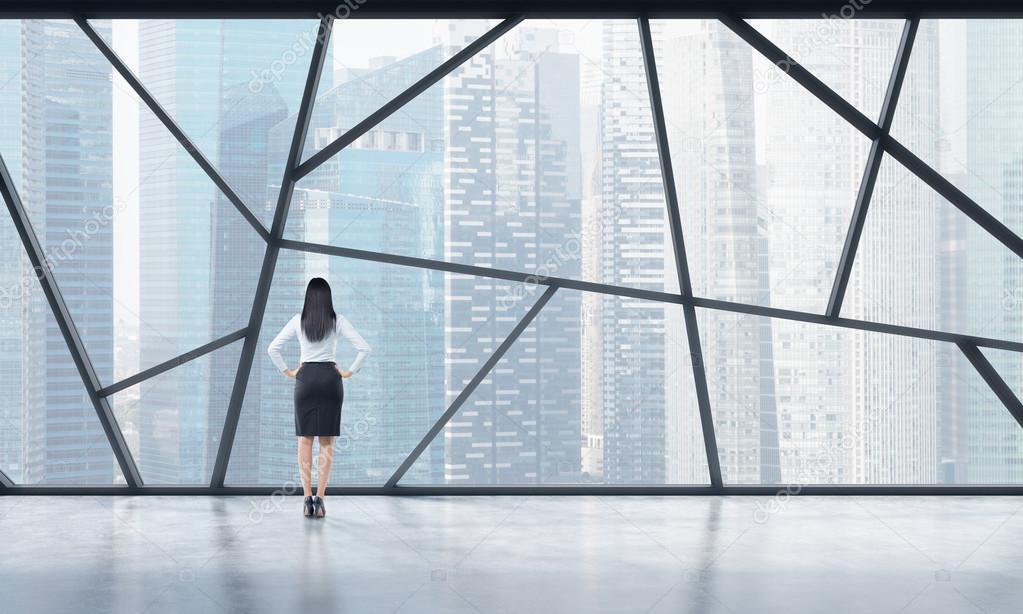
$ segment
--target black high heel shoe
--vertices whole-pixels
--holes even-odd
[[[317,496],[313,498],[313,503],[315,511],[315,516],[318,518],[323,518],[326,512],[324,503],[322,498]]]
[[[304,502],[304,517],[313,517],[315,512],[314,497],[305,497]]]

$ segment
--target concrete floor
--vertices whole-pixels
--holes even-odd
[[[300,498],[242,497],[7,497],[0,497],[0,612],[176,612],[291,612],[596,613],[650,612],[655,613],[968,613],[1020,612],[1023,606],[1023,499],[955,497],[805,497],[782,501],[761,497],[470,497],[426,498],[338,497],[328,500],[329,517],[321,522],[300,517]]]

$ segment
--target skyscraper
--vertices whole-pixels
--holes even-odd
[[[582,151],[597,154],[581,156],[581,274],[584,279],[601,280],[603,243],[602,238],[602,160],[600,155],[601,95],[603,76],[601,64],[594,62],[581,62],[580,83],[580,115]],[[584,293],[580,304],[581,324],[580,384],[582,391],[580,401],[581,469],[584,480],[602,481],[604,476],[603,457],[603,431],[604,427],[602,335],[603,321],[601,308],[603,296],[593,293]]]
[[[21,23],[22,159],[22,196],[36,234],[51,259],[52,269],[100,380],[110,382],[113,370],[112,229],[109,219],[112,196],[112,116],[111,67],[72,21],[28,20]],[[41,292],[34,286],[23,306],[22,333],[22,482],[111,484],[115,471],[109,446],[63,338]],[[96,22],[97,31],[109,36],[109,24]],[[32,277],[25,284],[37,284]]]
[[[142,359],[158,362],[246,326],[265,244],[154,115],[145,110],[140,118],[140,342]],[[300,43],[312,28],[309,22],[295,20],[282,32],[280,23],[255,20],[142,20],[139,25],[139,74],[141,79],[255,214],[265,220],[271,218],[284,157],[288,151],[269,147],[271,130],[281,122],[294,124],[294,113],[307,74],[297,61],[268,82],[261,71],[281,59],[282,49],[291,50],[290,39]],[[205,483],[209,480],[237,366],[237,348],[226,348],[211,355],[205,372],[181,368],[142,385],[139,415],[140,448],[138,461],[144,478],[151,483]],[[239,422],[231,473],[246,484],[257,481],[256,467],[243,464],[254,456],[259,432],[256,415]],[[259,399],[258,380],[247,390],[247,398]],[[266,44],[273,36],[282,43]]]
[[[20,288],[23,275],[24,251],[13,224],[8,220],[0,225],[0,334],[0,397],[7,400],[0,408],[0,469],[16,480],[21,478],[22,385],[21,368],[23,359],[22,346],[22,306],[20,297],[14,290]],[[22,51],[21,22],[17,20],[0,20],[0,87],[0,155],[17,186],[21,186],[22,101],[21,90]]]
[[[556,29],[530,27],[527,23],[506,35],[506,40],[479,53],[445,81],[446,131],[445,259],[466,264],[572,277],[580,275],[580,259],[564,256],[566,245],[581,240],[581,190],[578,122],[579,58],[559,51]],[[579,293],[567,291],[555,298],[468,400],[431,447],[444,450],[443,480],[453,483],[511,484],[579,481],[581,475]],[[454,353],[446,368],[448,401],[452,401],[510,330],[509,322],[518,319],[536,295],[515,302],[516,285],[492,279],[452,276],[446,283],[447,350]],[[450,35],[457,46],[480,33],[455,30]]]
[[[1014,85],[1023,67],[1021,40],[1023,29],[1017,21],[989,20],[967,20],[965,25],[966,123],[966,169],[960,179],[965,191],[1018,234],[1023,232],[1023,152],[1018,137],[1023,127],[1023,94]],[[1018,256],[1000,246],[996,240],[979,229],[970,227],[963,235],[965,251],[958,254],[966,269],[961,279],[965,304],[959,315],[958,326],[990,336],[1013,339],[1023,338],[1023,319],[1018,298],[1023,277],[1023,264]],[[961,386],[967,389],[958,431],[967,465],[958,468],[958,481],[974,483],[1020,483],[1023,479],[1023,465],[1018,460],[1023,454],[1023,437],[1017,424],[1007,418],[1003,408],[980,387]],[[1023,380],[1023,363],[1017,356],[990,352],[988,356],[1000,371],[1000,375],[1018,391]],[[945,43],[955,51],[955,39]]]
[[[907,338],[776,321],[770,336],[777,402],[781,473],[784,480],[805,483],[933,483],[937,477],[937,402],[935,370],[938,358],[934,346]],[[763,86],[756,90],[758,154],[761,159],[761,218],[768,228],[767,269],[771,279],[769,305],[819,312],[826,307],[866,159],[868,142],[846,122],[763,60],[756,60]],[[893,160],[885,159],[875,186],[868,220],[841,315],[869,320],[905,323],[930,328],[936,325],[938,273],[934,260],[913,256],[933,249],[938,239],[933,197],[900,175]],[[756,24],[781,47],[798,54],[797,59],[857,107],[874,116],[880,108],[903,25],[902,21],[835,20],[825,22],[777,21]],[[900,112],[927,123],[935,98],[925,94],[900,98]],[[913,53],[927,54],[927,32],[922,29]],[[909,76],[909,85],[924,76]]]
[[[334,482],[383,484],[443,410],[443,274],[433,271],[286,250],[280,257],[267,309],[263,345],[299,310],[308,279],[322,275],[332,286],[335,306],[373,347],[372,358],[355,378],[347,381],[341,435],[335,443]],[[423,93],[298,183],[284,235],[297,240],[389,253],[438,258],[442,250],[442,178],[443,100],[439,87]],[[382,58],[371,67],[337,72],[334,86],[321,87],[311,119],[311,150],[317,150],[372,111],[373,93],[394,88],[411,74],[424,74],[444,61],[438,45],[400,59]],[[260,377],[262,406],[259,419],[258,477],[262,483],[279,483],[294,477],[293,409],[291,383],[261,354],[252,377]],[[351,349],[340,343],[338,359],[343,366]],[[272,137],[280,141],[292,138],[281,125]]]
[[[688,259],[695,294],[747,303],[764,303],[766,268],[766,233],[759,199],[756,164],[752,50],[719,22],[703,21],[690,31],[670,34],[661,61],[666,118]],[[761,420],[771,419],[774,398],[763,394],[761,387],[773,380],[773,362],[765,361],[763,331],[756,321],[724,312],[698,311],[712,412],[717,426],[718,449],[724,478],[732,483],[758,483],[777,462],[761,442]],[[692,467],[681,467],[675,472],[694,478]],[[683,450],[674,449],[669,458],[683,458]],[[695,404],[695,390],[683,390]]]
[[[665,200],[638,30],[634,21],[609,19],[602,24],[603,40],[600,141],[602,166],[601,173],[602,282],[659,291],[677,291],[679,286]],[[666,342],[673,332],[682,330],[681,319],[667,320],[668,306],[659,303],[604,295],[601,302],[604,480],[611,483],[665,483],[667,475],[665,440],[668,364],[683,364],[681,357],[668,357],[677,349]],[[659,26],[653,26],[657,47],[663,43]]]
[[[669,41],[666,110],[694,293],[700,296],[821,313],[826,307],[869,144],[859,133],[718,22],[704,22]],[[724,478],[728,483],[862,483],[929,482],[937,478],[934,348],[902,338],[698,309],[709,390]],[[937,268],[932,260],[911,257],[911,251],[932,249],[937,243],[932,197],[886,170],[879,178],[842,315],[931,327],[937,308]],[[756,21],[754,25],[853,104],[873,115],[880,107],[903,22],[839,20],[825,21]],[[933,118],[934,95],[918,91],[901,99],[908,115],[925,124]],[[927,54],[927,34],[923,28],[917,42]],[[910,77],[906,83],[926,82],[927,76]],[[916,383],[908,392],[900,382]]]

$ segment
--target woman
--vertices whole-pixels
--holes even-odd
[[[304,495],[304,516],[321,518],[325,516],[324,496],[333,460],[333,437],[340,435],[341,410],[343,401],[343,380],[358,372],[370,353],[370,347],[345,318],[334,311],[330,286],[324,279],[318,277],[310,280],[307,287],[302,312],[294,316],[270,343],[268,352],[273,362],[285,375],[296,379],[294,394],[296,433],[298,437],[298,460]],[[335,358],[338,335],[343,335],[358,351],[358,355],[347,371],[337,368]],[[299,369],[291,371],[281,355],[281,348],[287,339],[295,336],[299,339],[301,354]],[[311,480],[313,437],[319,437],[319,450],[316,497],[312,495]]]

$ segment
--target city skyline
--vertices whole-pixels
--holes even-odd
[[[599,46],[589,23],[525,21],[299,183],[284,238],[672,293],[679,289],[638,29],[633,21],[599,21]],[[1020,483],[1023,440],[1014,421],[955,348],[882,335],[700,309],[698,315],[721,465],[728,483],[917,483]],[[699,296],[813,312],[826,306],[870,142],[718,22],[651,23],[694,292]],[[701,484],[707,477],[688,344],[680,310],[673,305],[562,289],[414,466],[409,480],[428,483],[526,483]],[[89,244],[89,257],[56,273],[73,313],[84,323],[83,338],[100,375],[109,382],[245,326],[256,275],[264,244],[191,161],[145,108],[138,119],[137,217],[118,220]],[[287,251],[278,267],[259,347],[293,310],[306,277],[320,273],[338,282],[339,304],[364,314],[371,346],[388,348],[353,389],[350,418],[376,425],[338,463],[342,483],[383,483],[531,303],[514,284]],[[881,169],[842,316],[1017,340],[1023,327],[1006,303],[1023,274],[1014,257],[888,156]],[[138,72],[213,161],[264,221],[274,201],[304,76],[299,62],[253,92],[249,69],[273,63],[279,47],[252,54],[266,34],[258,24],[139,22],[136,32]],[[1016,32],[989,21],[956,30],[925,21],[920,28],[892,134],[1016,229],[1023,219],[1014,142],[996,122],[976,120],[995,99],[1000,113],[1015,117],[1023,97],[998,90],[999,69],[985,60]],[[155,483],[202,483],[209,476],[236,362],[231,345],[176,373],[179,385],[149,386],[114,403],[140,465]],[[327,66],[309,138],[320,148],[374,109],[373,97],[413,81],[487,29],[475,21],[436,29],[357,64]],[[754,24],[867,114],[878,111],[904,22],[844,20],[818,43],[819,24],[777,21]],[[227,482],[274,483],[289,479],[288,395],[260,349],[251,377]],[[125,202],[118,143],[133,131],[116,115],[118,80],[82,94],[102,97],[109,114],[97,120],[100,152],[93,203]],[[950,47],[961,49],[967,97],[945,101],[957,91],[937,76]],[[166,77],[171,63],[220,101],[215,109]],[[82,213],[55,210],[36,231],[56,234],[80,221]],[[1023,364],[991,352],[1008,384],[1023,389]],[[116,266],[115,244],[138,243],[139,271]],[[18,150],[36,162],[35,123],[24,124]],[[24,33],[41,26],[74,37],[74,24],[25,22]],[[403,378],[402,369],[439,358],[445,366]],[[942,125],[964,115],[969,119],[946,139]],[[51,88],[46,72],[23,86]],[[992,317],[975,316],[994,303],[1003,309]],[[28,188],[25,201],[53,203]],[[105,292],[78,287],[85,279]],[[303,38],[301,23],[288,39]]]

